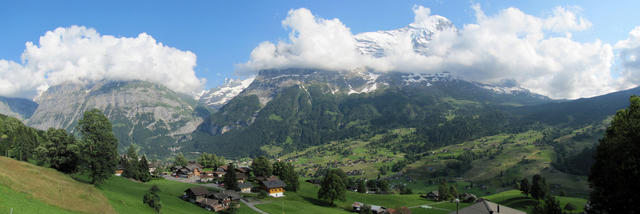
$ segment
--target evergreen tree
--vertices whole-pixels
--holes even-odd
[[[365,184],[365,180],[363,179],[362,179],[358,181],[357,191],[360,193],[365,193],[367,192],[367,188]]]
[[[227,168],[227,172],[224,176],[223,181],[224,179],[224,184],[226,189],[234,190],[238,189],[237,179],[236,177],[235,170],[235,166],[233,163],[229,163]]]
[[[616,113],[610,125],[606,130],[605,135],[600,141],[595,154],[595,162],[592,167],[589,177],[590,186],[593,190],[590,194],[590,211],[594,213],[626,213],[632,210],[638,210],[637,204],[640,204],[640,194],[637,193],[640,188],[640,158],[640,97],[636,96],[632,96],[629,100],[630,104],[626,109],[620,110]]]
[[[520,191],[526,196],[528,196],[530,191],[529,183],[527,178],[523,178],[520,183]]]
[[[186,159],[182,153],[178,153],[174,158],[174,166],[186,166],[188,164],[188,160]]]
[[[126,164],[122,174],[123,177],[132,178],[138,180],[140,176],[139,172],[140,172],[138,160],[138,155],[132,143],[128,148],[127,150],[126,159]]]
[[[377,186],[379,190],[381,193],[385,193],[389,192],[389,185],[388,181],[387,181],[383,179],[379,179],[377,182]]]
[[[449,193],[451,196],[451,198],[458,198],[458,194],[457,189],[455,186],[456,185],[450,185],[449,188]]]
[[[259,176],[268,177],[272,175],[272,167],[269,161],[266,157],[262,156],[253,159],[251,167],[253,171],[255,176],[257,177]]]
[[[544,199],[544,205],[541,205],[541,203],[539,203],[534,207],[533,212],[535,214],[562,214],[562,210],[560,206],[559,201],[552,196],[550,195],[546,195]]]
[[[117,151],[118,142],[113,133],[110,121],[103,115],[101,111],[97,109],[93,109],[85,112],[82,119],[79,120],[79,130],[82,137],[82,161],[85,165],[91,179],[91,183],[98,184],[113,175],[116,168],[118,158]]]
[[[439,200],[446,201],[450,199],[450,195],[448,189],[449,191],[448,184],[447,186],[446,182],[441,182],[438,189],[439,195]]]
[[[146,182],[151,180],[151,175],[149,171],[148,161],[147,160],[145,155],[143,155],[138,163],[138,176],[136,179],[143,182]]]
[[[318,198],[321,199],[328,200],[332,206],[335,200],[345,200],[346,187],[344,183],[344,179],[340,176],[338,170],[334,169],[330,169],[327,173],[321,182],[321,186],[318,192]]]
[[[545,197],[548,193],[548,187],[545,180],[541,175],[537,174],[535,175],[534,175],[532,179],[532,183],[530,191],[532,198],[536,199],[537,200],[544,199]]]

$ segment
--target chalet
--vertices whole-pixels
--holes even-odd
[[[242,193],[250,193],[251,191],[251,187],[252,189],[253,185],[249,183],[239,183],[238,186]]]
[[[237,173],[236,171],[236,178],[238,183],[245,183],[247,181],[248,177],[247,175],[242,173]]]
[[[120,163],[121,164],[118,164],[114,174],[117,176],[121,176],[125,168],[124,164]]]
[[[210,193],[206,188],[199,186],[197,187],[193,187],[186,190],[185,190],[184,194],[182,198],[191,202],[192,203],[198,203],[204,200],[205,200]]]
[[[182,177],[186,178],[199,177],[202,173],[202,167],[200,164],[194,163],[190,163],[185,166],[172,167],[172,171],[173,169],[174,171],[173,175],[177,177]]]
[[[387,208],[381,206],[375,205],[366,205],[369,206],[371,209],[372,213],[378,214],[387,213]],[[361,202],[354,202],[352,206],[354,212],[361,212],[362,208],[363,206],[364,208],[365,204]]]
[[[226,194],[231,197],[232,202],[233,201],[237,201],[241,199],[242,199],[242,197],[237,191],[233,190],[222,190],[222,193]]]
[[[484,199],[479,199],[478,202],[468,207],[455,211],[450,212],[449,214],[457,214],[455,213],[462,214],[526,214],[525,212],[521,211],[508,207],[498,204],[494,203]]]
[[[227,173],[223,171],[214,171],[213,174],[214,177],[220,178],[225,177],[223,176]]]
[[[199,203],[200,206],[210,211],[212,211],[217,212],[225,209],[222,203],[221,205],[218,200],[213,199],[205,198],[206,199]]]
[[[227,165],[224,165],[220,166],[215,170],[221,172],[226,172],[227,170],[228,165],[227,167]]]
[[[265,190],[269,193],[269,196],[274,197],[283,197],[284,195],[284,188],[286,185],[284,182],[279,179],[274,179],[270,180],[262,181],[262,185]]]
[[[428,193],[427,192],[426,198],[427,198],[431,200],[438,201],[440,198],[439,191],[432,191]]]

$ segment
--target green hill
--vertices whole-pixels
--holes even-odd
[[[27,163],[4,157],[0,157],[0,212],[4,213],[10,211],[13,207],[13,213],[116,213],[102,192],[92,185],[79,182],[67,175],[59,172],[53,169],[40,167]]]

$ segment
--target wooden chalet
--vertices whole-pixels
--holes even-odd
[[[286,185],[284,182],[279,179],[272,179],[270,180],[266,180],[262,182],[262,186],[269,194],[269,196],[274,197],[283,197],[284,195],[283,193],[285,192],[284,188]]]

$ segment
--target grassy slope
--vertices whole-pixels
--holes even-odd
[[[211,213],[195,205],[182,200],[179,198],[187,188],[194,186],[194,185],[165,180],[154,180],[147,183],[138,183],[122,177],[113,176],[99,187],[118,213],[156,213],[150,208],[142,203],[142,199],[144,195],[150,188],[154,184],[158,185],[160,191],[160,199],[162,203],[162,207],[161,211],[164,213]]]
[[[390,208],[395,208],[403,206],[411,207],[428,204],[434,204],[431,206],[450,210],[448,211],[432,209],[428,213],[447,213],[455,209],[455,204],[446,202],[435,204],[436,202],[420,198],[418,194],[401,195],[397,194],[388,195],[364,194],[347,191],[345,201],[335,201],[335,206],[329,206],[326,202],[317,199],[318,186],[301,181],[300,189],[296,192],[285,192],[286,197],[280,198],[271,198],[267,199],[270,203],[257,205],[258,208],[270,213],[281,213],[284,205],[284,213],[348,213],[352,209],[351,205],[356,201],[371,204],[378,205]],[[426,209],[416,207],[411,210],[419,212]],[[469,204],[461,204],[461,207],[465,207]]]
[[[525,197],[520,191],[516,190],[507,191],[483,197],[491,201],[510,207],[522,210],[530,213],[537,202],[533,199],[529,197]],[[586,203],[587,199],[568,197],[556,197],[560,202],[561,208],[564,208],[566,204],[570,202],[576,206],[579,209],[573,212],[577,213],[582,212],[584,208],[584,204]]]
[[[46,203],[38,199],[34,199],[31,195],[24,193],[16,191],[4,185],[0,185],[0,213],[10,213],[13,208],[13,213],[29,213],[56,214],[79,213],[72,211],[66,210]]]
[[[115,213],[115,211],[101,192],[92,185],[79,182],[67,175],[59,172],[53,169],[41,167],[4,157],[0,157],[0,184],[2,192],[11,193],[19,193],[11,197],[7,197],[7,200],[0,200],[0,207],[5,210],[6,206],[16,206],[16,209],[26,209],[24,213],[32,213],[30,211],[37,213],[41,210],[52,209],[51,213],[60,212],[58,213],[73,212],[110,213]],[[32,201],[33,205],[27,202]]]

